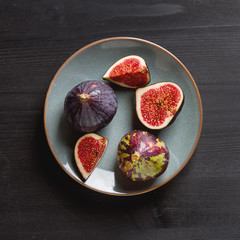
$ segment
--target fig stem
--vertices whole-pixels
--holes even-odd
[[[136,153],[132,154],[132,161],[137,161],[138,160],[140,156],[139,153],[135,152]]]
[[[89,97],[89,95],[87,94],[82,94],[78,95],[79,97],[81,102],[84,102],[88,101]]]

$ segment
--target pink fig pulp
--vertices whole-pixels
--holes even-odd
[[[110,81],[118,85],[129,88],[136,88],[146,86],[150,81],[150,74],[148,70],[148,68],[145,61],[142,57],[134,55],[130,55],[123,58],[122,58],[113,64],[104,75],[103,79]]]
[[[136,109],[138,117],[142,124],[151,129],[161,129],[166,127],[171,122],[173,118],[176,114],[183,102],[184,97],[182,89],[175,83],[171,82],[159,82],[146,87],[137,89],[136,92]]]
[[[84,179],[86,180],[90,175],[98,164],[102,158],[107,147],[108,143],[108,139],[94,133],[88,133],[81,137],[80,137],[75,146],[74,151],[74,157],[78,168]]]

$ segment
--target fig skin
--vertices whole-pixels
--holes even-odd
[[[74,156],[76,164],[84,180],[88,180],[87,179],[91,174],[94,170],[102,158],[106,150],[108,143],[108,139],[105,138],[97,134],[93,133],[88,133],[79,138],[75,145],[74,152]]]
[[[158,177],[164,173],[167,168],[169,160],[169,152],[167,147],[164,142],[155,136],[145,131],[135,130],[125,135],[121,140],[118,147],[118,165],[121,171],[125,177],[133,181],[139,182],[152,180]]]
[[[135,93],[136,97],[136,109],[137,115],[139,119],[143,125],[150,129],[162,129],[168,126],[177,115],[182,108],[183,103],[184,99],[184,95],[182,89],[176,83],[170,82],[160,82],[142,88],[138,88]]]
[[[77,132],[93,132],[98,130],[104,127],[111,122],[117,111],[118,105],[117,99],[114,90],[110,86],[103,82],[95,80],[90,81],[85,81],[79,84],[69,91],[65,99],[64,106],[64,111],[69,122],[73,128]]]
[[[120,59],[111,66],[104,75],[102,79],[107,80],[116,84],[123,87],[136,89],[137,88],[146,86],[151,80],[150,74],[147,65],[145,61],[142,57],[135,55],[129,55],[131,56],[127,56]]]

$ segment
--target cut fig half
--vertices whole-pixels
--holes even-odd
[[[88,133],[78,139],[74,149],[74,157],[78,168],[81,174],[85,181],[88,178],[98,164],[102,158],[107,147],[108,143],[108,139],[94,133]]]
[[[137,89],[136,92],[136,107],[137,115],[139,119],[147,128],[152,129],[161,129],[166,127],[171,121],[174,117],[178,111],[183,102],[184,96],[182,89],[175,83],[171,82],[159,82],[146,87]]]
[[[130,88],[134,88],[143,87],[147,85],[150,81],[150,74],[147,65],[145,61],[142,57],[135,55],[132,55],[122,58],[113,64],[104,75],[103,78],[104,79],[112,82],[123,87]]]

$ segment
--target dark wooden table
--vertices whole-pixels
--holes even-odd
[[[73,0],[33,1],[29,0],[21,1],[0,1],[0,172],[0,239],[7,239],[224,239],[240,239],[240,64],[240,1],[231,0],[195,1],[156,1],[125,1],[85,1]],[[202,134],[196,150],[189,163],[177,177],[162,187],[149,193],[133,197],[119,197],[104,195],[85,188],[68,177],[56,162],[48,147],[43,126],[43,108],[46,92],[53,77],[63,62],[76,51],[87,44],[100,39],[115,36],[128,36],[141,38],[157,43],[172,52],[182,61],[192,74],[198,86],[202,99],[204,116]]]

